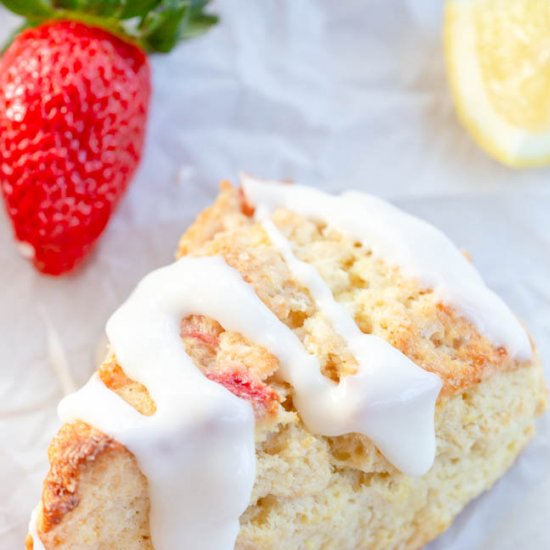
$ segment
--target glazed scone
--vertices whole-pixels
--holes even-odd
[[[376,243],[370,244],[338,223],[291,208],[291,203],[264,208],[258,182],[250,182],[243,191],[225,183],[215,204],[201,214],[180,240],[178,255],[193,262],[218,257],[242,279],[281,324],[310,357],[315,358],[330,390],[357,376],[363,368],[353,340],[339,322],[347,313],[363,335],[371,335],[394,351],[412,373],[411,384],[428,384],[418,394],[431,412],[431,423],[423,413],[408,426],[418,438],[418,448],[399,445],[408,435],[403,431],[380,436],[374,428],[372,438],[356,431],[311,429],[309,404],[290,381],[281,354],[191,306],[178,321],[181,344],[203,378],[215,382],[247,406],[255,420],[250,430],[256,469],[249,488],[230,485],[242,473],[207,463],[211,457],[203,456],[204,472],[228,476],[228,486],[245,496],[236,533],[215,538],[208,524],[200,525],[193,547],[173,540],[193,540],[180,533],[165,533],[161,519],[151,508],[152,494],[158,503],[157,473],[148,477],[150,459],[130,437],[132,452],[116,438],[81,420],[95,412],[82,409],[82,416],[64,425],[49,447],[50,466],[27,540],[27,548],[70,549],[230,548],[226,541],[233,540],[237,550],[298,549],[381,550],[421,548],[447,528],[466,503],[491,486],[508,468],[534,434],[534,420],[546,407],[546,392],[540,365],[525,334],[514,318],[495,320],[494,325],[479,329],[479,318],[461,308],[460,300],[442,299],[449,295],[411,274],[411,264],[400,265]],[[140,384],[125,373],[124,359],[112,351],[99,369],[94,384],[107,387],[112,398],[130,405],[143,419],[160,415],[162,406],[154,400],[159,385]],[[192,491],[169,505],[184,510],[200,509],[204,502],[186,502]],[[236,427],[234,443],[246,444],[247,428]],[[486,290],[489,305],[505,306]],[[429,433],[435,444],[430,457]]]

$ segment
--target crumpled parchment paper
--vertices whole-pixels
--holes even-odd
[[[171,261],[179,234],[213,198],[220,178],[235,179],[241,169],[265,178],[290,178],[331,190],[355,187],[390,198],[402,207],[435,223],[471,253],[482,274],[528,325],[537,342],[550,379],[550,170],[514,171],[496,164],[475,146],[457,122],[446,85],[440,36],[441,10],[440,0],[335,1],[325,0],[221,0],[213,5],[223,22],[211,33],[153,61],[155,90],[145,157],[138,175],[92,259],[78,274],[58,279],[42,278],[17,254],[3,210],[0,221],[0,548],[21,549],[30,512],[39,498],[43,476],[47,470],[46,446],[59,425],[55,409],[64,387],[52,366],[66,363],[76,384],[82,384],[97,366],[105,321],[147,271]],[[519,546],[533,550],[550,549],[550,422],[547,415],[539,420],[539,435],[505,477],[493,489],[467,507],[447,533],[430,546],[430,550],[514,550]],[[0,9],[0,37],[5,37],[18,20]]]

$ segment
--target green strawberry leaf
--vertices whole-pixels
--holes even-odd
[[[0,0],[10,10],[25,17],[31,27],[49,20],[73,19],[91,25],[101,27],[152,52],[169,52],[179,41],[197,36],[205,32],[219,21],[217,17],[204,11],[210,0]]]
[[[57,9],[62,8],[60,9],[71,10],[77,10],[82,2],[79,0],[53,0],[54,7]]]
[[[54,0],[54,4],[56,8],[66,10],[88,14],[102,16],[115,16],[122,10],[125,4],[125,0]]]
[[[0,3],[4,5],[6,8],[15,13],[31,19],[37,19],[37,18],[50,16],[53,11],[52,3],[47,0],[0,0]]]
[[[143,17],[149,12],[160,4],[162,0],[126,0],[122,9],[119,16],[122,19],[127,19],[135,17]]]
[[[189,19],[186,26],[182,31],[181,39],[188,39],[193,38],[208,31],[213,26],[218,23],[219,19],[217,15],[208,14],[203,11],[211,0],[191,0],[191,10]]]
[[[156,9],[148,13],[143,19],[139,27],[141,39],[149,50],[159,52],[169,52],[181,40],[198,36],[207,30],[218,21],[218,17],[202,12],[210,0],[162,0]]]
[[[121,19],[125,19],[135,17],[142,17],[161,3],[161,0],[54,0],[54,4],[56,8],[82,13],[103,16],[112,16]]]
[[[147,14],[140,25],[140,35],[149,48],[154,51],[167,52],[171,50],[179,40],[180,34],[180,30],[189,14],[190,7],[188,2],[169,2],[162,2],[158,9]]]
[[[181,32],[181,39],[184,40],[191,39],[205,33],[213,26],[219,22],[219,17],[215,15],[202,13],[189,18],[191,19]]]

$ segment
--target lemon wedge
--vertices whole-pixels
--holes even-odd
[[[513,167],[538,166],[550,163],[550,0],[448,0],[445,7],[444,37],[447,71],[458,114],[476,142],[494,158]]]

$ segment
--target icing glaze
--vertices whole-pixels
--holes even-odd
[[[403,354],[379,336],[363,334],[351,316],[342,305],[336,302],[329,288],[314,267],[296,258],[289,243],[262,209],[257,209],[255,215],[261,222],[272,242],[280,251],[294,278],[309,290],[318,310],[330,321],[336,332],[342,336],[359,365],[357,373],[342,378],[337,386],[328,387],[324,390],[327,394],[323,408],[328,414],[328,418],[318,411],[307,425],[310,430],[323,435],[340,435],[356,432],[368,436],[385,456],[400,470],[410,475],[423,475],[431,466],[435,456],[434,406],[442,384],[439,377],[420,368]],[[302,394],[319,403],[320,394],[310,394],[295,387],[298,398],[298,408],[302,414]],[[306,408],[311,407],[311,403],[305,403]]]
[[[251,405],[205,377],[186,353],[180,337],[180,320],[188,315],[201,314],[213,317],[229,328],[242,328],[257,321],[254,308],[242,305],[258,299],[241,277],[220,258],[185,258],[172,265],[153,272],[143,279],[131,296],[107,322],[107,335],[119,363],[129,377],[145,386],[156,405],[155,414],[143,416],[105,386],[96,374],[81,390],[60,402],[59,415],[64,422],[82,420],[121,442],[133,453],[148,481],[151,504],[150,518],[152,539],[157,550],[180,548],[209,549],[232,548],[239,530],[239,516],[247,507],[255,477],[254,417]]]
[[[532,353],[529,338],[520,323],[503,301],[486,286],[476,269],[443,233],[428,223],[404,212],[377,197],[355,191],[349,191],[337,196],[331,195],[310,187],[259,180],[243,175],[242,184],[248,202],[253,206],[261,206],[265,212],[272,212],[278,208],[284,208],[310,218],[321,220],[338,230],[351,236],[370,248],[374,254],[400,267],[405,274],[415,278],[427,288],[431,288],[441,302],[450,305],[472,322],[480,332],[495,344],[506,348],[512,357],[522,360],[530,360]]]
[[[336,383],[322,375],[318,359],[308,354],[296,335],[271,312],[237,271],[217,257],[186,257],[147,276],[107,323],[107,335],[118,361],[129,378],[145,385],[157,408],[150,417],[141,414],[105,386],[96,374],[80,391],[62,400],[58,411],[63,422],[84,421],[121,442],[132,452],[147,479],[151,504],[150,520],[152,540],[156,549],[189,548],[200,550],[232,549],[239,531],[239,517],[247,507],[255,478],[254,416],[251,405],[204,376],[186,353],[180,337],[180,319],[195,313],[216,319],[226,330],[234,331],[269,350],[280,362],[278,374],[294,388],[293,400],[305,425],[314,433],[330,436],[358,433],[368,436],[395,466],[410,475],[421,475],[431,467],[435,453],[434,406],[442,384],[438,377],[421,369],[383,339],[362,333],[348,312],[336,300],[314,267],[296,258],[291,245],[269,218],[274,210],[282,206],[309,217],[318,218],[353,236],[434,290],[438,297],[470,318],[482,332],[518,356],[527,357],[531,351],[527,337],[506,306],[487,289],[476,271],[440,232],[375,198],[352,192],[336,198],[303,186],[287,186],[244,178],[243,187],[273,245],[280,251],[295,279],[308,289],[320,314],[324,315],[346,342],[359,366],[357,371]],[[36,534],[36,511],[31,519],[30,532],[39,548],[43,548]]]

